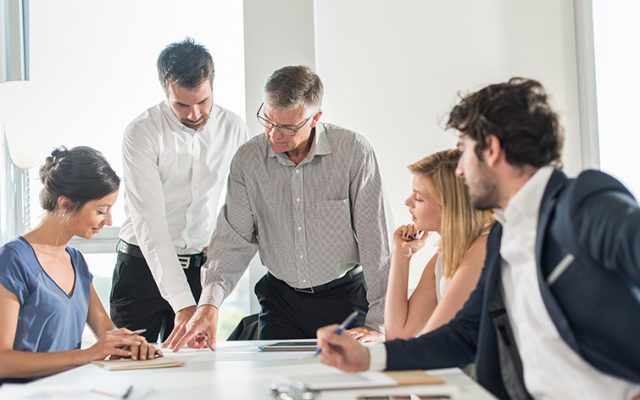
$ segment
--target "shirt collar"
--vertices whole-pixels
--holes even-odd
[[[504,226],[508,223],[513,223],[522,218],[529,218],[533,217],[537,218],[544,191],[554,169],[552,166],[544,166],[537,170],[511,199],[505,209],[497,208],[494,213],[497,221]]]
[[[326,134],[326,126],[322,123],[318,123],[314,129],[315,131],[313,142],[308,155],[305,158],[300,164],[304,164],[310,162],[316,156],[331,154],[332,153],[332,149]],[[268,137],[267,139],[268,157],[274,157],[286,165],[293,164],[285,153],[274,153],[268,142]]]

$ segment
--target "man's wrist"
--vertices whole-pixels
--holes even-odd
[[[202,313],[209,314],[217,313],[218,311],[218,307],[212,304],[202,304],[197,307],[197,311],[202,314]]]
[[[192,313],[196,311],[197,307],[197,305],[189,305],[191,306],[187,306],[177,311],[176,313],[188,312]]]

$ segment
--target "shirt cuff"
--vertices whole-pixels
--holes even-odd
[[[367,347],[369,351],[370,357],[369,371],[384,371],[386,368],[387,355],[386,350],[384,343],[375,343],[365,347]]]
[[[203,287],[198,305],[200,306],[205,305],[212,305],[219,309],[221,304],[225,298],[224,291],[222,287],[218,285],[209,285]]]
[[[172,308],[175,313],[185,308],[196,305],[193,295],[190,291],[184,291],[182,292],[171,296],[166,299]]]

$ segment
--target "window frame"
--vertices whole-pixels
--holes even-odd
[[[579,115],[581,158],[581,169],[591,168],[600,170],[600,158],[596,80],[595,68],[594,35],[592,0],[574,0],[574,8],[576,57]]]

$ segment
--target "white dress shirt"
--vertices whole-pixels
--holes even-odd
[[[640,385],[602,373],[594,368],[573,351],[560,336],[544,304],[537,281],[535,258],[535,243],[540,205],[547,184],[553,171],[553,167],[543,167],[538,170],[516,194],[510,201],[506,209],[496,209],[496,218],[503,228],[500,251],[502,260],[501,277],[504,290],[504,301],[523,366],[524,381],[528,392],[536,399],[631,399],[635,395],[640,394]],[[370,370],[383,370],[386,366],[386,349],[382,343],[370,348],[371,361]]]
[[[208,123],[197,131],[182,124],[165,101],[147,110],[126,128],[123,141],[123,172],[126,218],[121,228],[120,238],[126,242],[140,247],[161,294],[176,311],[196,304],[177,256],[201,252],[208,244],[214,227],[216,214],[232,158],[238,148],[251,137],[247,127],[237,115],[217,105],[213,105]]]
[[[496,210],[496,219],[503,225],[503,230],[500,251],[502,262],[501,278],[504,290],[504,298],[511,325],[522,362],[525,385],[529,393],[536,399],[629,399],[640,392],[640,386],[598,371],[572,350],[560,336],[547,311],[540,292],[536,273],[535,254],[535,244],[539,210],[545,188],[553,171],[553,167],[543,167],[533,175],[511,200],[505,210]]]

